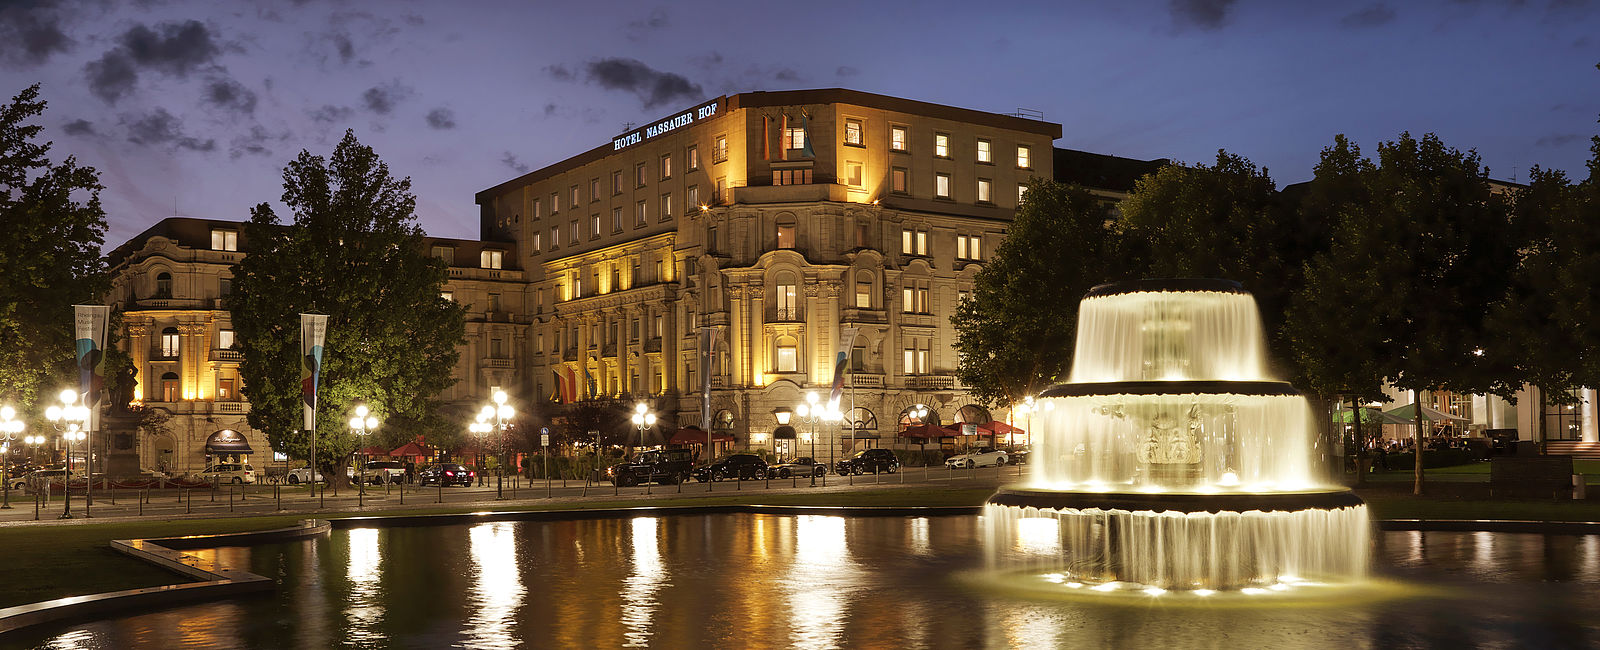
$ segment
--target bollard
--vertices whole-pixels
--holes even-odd
[[[34,520],[39,520],[40,516],[40,506],[41,508],[40,499],[40,494],[36,491],[34,492],[35,500],[35,509]]]
[[[214,480],[210,485],[211,489],[210,492],[211,502],[215,503],[216,499],[217,489],[217,484]]]
[[[192,512],[192,493],[189,493],[187,499],[184,499],[185,505],[186,505],[185,512],[187,514]]]
[[[281,485],[275,483],[274,486],[275,495],[276,509],[280,511],[282,510],[281,499]]]
[[[140,497],[138,500],[138,514],[142,517],[145,499],[147,495],[146,493],[141,493]]]

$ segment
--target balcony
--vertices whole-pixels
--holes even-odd
[[[858,374],[853,372],[846,375],[848,386],[852,388],[879,389],[884,388],[884,378],[882,374],[872,374],[864,373]]]
[[[617,344],[613,343],[607,343],[602,346],[601,351],[601,357],[617,357],[618,348]]]
[[[577,361],[579,357],[577,348],[568,348],[562,352],[562,357],[564,361]]]
[[[505,269],[489,269],[462,267],[452,267],[447,270],[451,280],[498,280],[502,281],[509,280],[521,281],[525,275],[521,270]]]
[[[481,358],[479,367],[491,369],[511,369],[513,366],[513,360],[504,358]]]
[[[238,362],[242,361],[242,354],[240,351],[231,349],[213,349],[210,353],[210,361],[223,362]]]
[[[227,401],[223,402],[213,402],[213,412],[224,414],[243,414],[248,412],[248,403],[237,401]]]
[[[904,377],[905,388],[912,390],[953,390],[956,386],[955,377],[946,375],[911,375]]]
[[[662,351],[662,338],[652,338],[644,341],[644,352],[649,353],[657,353]]]
[[[878,309],[858,308],[847,308],[842,311],[841,320],[847,323],[886,323],[888,319],[885,310]]]
[[[846,202],[850,200],[848,189],[844,185],[814,183],[799,185],[782,185],[752,186],[732,188],[733,202],[749,204],[772,203],[826,202]]]

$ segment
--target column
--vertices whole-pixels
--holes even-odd
[[[159,386],[158,379],[149,377],[150,369],[148,364],[151,344],[149,338],[149,334],[151,323],[149,319],[129,318],[124,321],[127,337],[127,351],[130,357],[132,366],[135,370],[136,383],[133,393],[135,399],[142,401],[148,398],[150,392]]]

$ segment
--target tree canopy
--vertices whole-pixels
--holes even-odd
[[[31,121],[44,113],[47,103],[39,98],[39,85],[33,85],[13,97],[9,104],[0,107],[0,225],[6,236],[0,238],[0,282],[0,368],[0,399],[35,403],[41,388],[49,395],[60,385],[74,384],[73,304],[99,303],[108,285],[100,249],[108,223],[98,195],[103,188],[93,167],[80,167],[72,155],[56,165],[49,158],[52,142],[38,142],[43,127]]]
[[[301,430],[299,313],[319,313],[329,315],[318,401],[318,461],[324,467],[336,466],[359,445],[345,425],[355,404],[364,402],[382,422],[378,430],[382,440],[393,445],[421,434],[438,445],[436,431],[449,430],[437,410],[437,395],[450,384],[464,330],[462,306],[440,295],[448,273],[442,261],[426,255],[422,230],[416,225],[409,179],[395,180],[377,154],[348,131],[328,159],[303,151],[285,167],[282,201],[293,213],[292,221],[283,224],[268,203],[255,206],[245,231],[250,253],[237,265],[229,307],[233,313],[246,397],[251,401],[250,424],[267,435],[274,448],[304,459],[309,453],[310,433]]]

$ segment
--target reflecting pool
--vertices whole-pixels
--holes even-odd
[[[1,638],[5,647],[70,648],[185,648],[838,647],[1199,647],[1203,648],[1594,647],[1600,640],[1600,537],[1473,533],[1382,532],[1374,537],[1374,573],[1388,588],[1325,602],[1199,603],[1155,595],[1135,600],[1015,595],[986,571],[980,516],[911,518],[716,514],[542,522],[491,522],[478,525],[337,530],[326,538],[292,543],[198,551],[280,581],[282,588],[272,594],[207,603]]]

